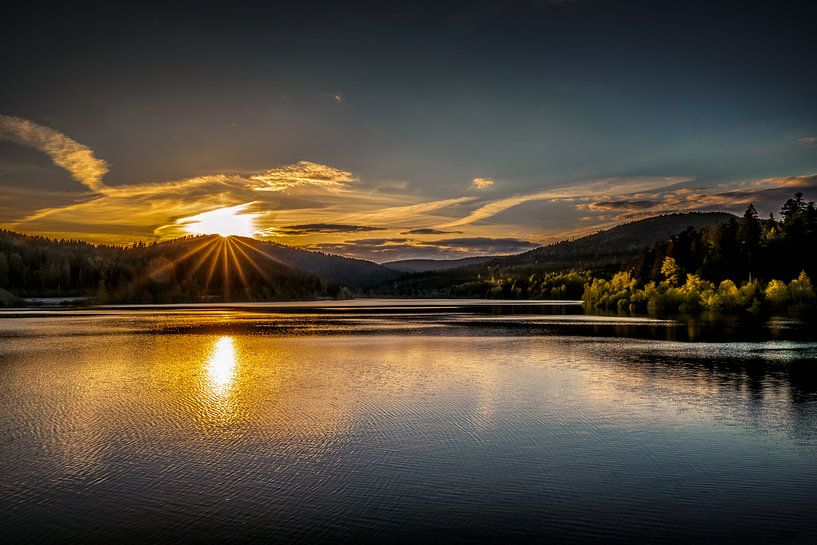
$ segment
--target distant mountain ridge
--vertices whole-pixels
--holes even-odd
[[[496,256],[480,256],[448,260],[442,259],[412,259],[391,261],[380,264],[393,270],[405,273],[410,273],[443,270],[447,270],[481,263],[496,259]]]

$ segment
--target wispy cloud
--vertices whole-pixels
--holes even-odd
[[[538,247],[535,243],[515,238],[466,237],[431,240],[419,240],[407,238],[387,237],[385,238],[366,238],[333,243],[320,243],[312,245],[311,249],[354,256],[359,258],[382,262],[397,259],[425,258],[442,259],[452,259],[470,256],[481,256],[519,253]]]
[[[103,186],[103,177],[108,171],[108,166],[106,162],[95,157],[92,150],[54,129],[37,124],[29,120],[12,116],[0,115],[0,140],[7,140],[45,152],[55,164],[69,172],[73,178],[93,191],[99,191]]]
[[[520,252],[541,243],[589,233],[618,223],[664,212],[694,210],[738,210],[752,202],[766,214],[794,191],[817,192],[817,174],[736,181],[705,186],[691,177],[620,177],[585,180],[519,195],[502,194],[502,188],[482,183],[496,192],[474,192],[464,195],[430,197],[409,189],[408,184],[361,181],[353,172],[305,160],[258,172],[216,173],[162,182],[109,185],[102,182],[108,164],[96,158],[91,150],[56,131],[23,119],[0,115],[0,138],[43,150],[82,183],[75,192],[39,191],[26,186],[0,187],[0,227],[44,235],[112,242],[173,238],[187,233],[189,220],[232,206],[257,226],[256,235],[274,237],[282,243],[380,260],[425,257],[445,258]],[[511,214],[502,213],[533,201],[542,203],[542,213],[530,209]],[[5,177],[15,176],[16,166]],[[454,238],[440,238],[444,235],[462,235]],[[551,221],[547,211],[556,211]]]
[[[464,196],[459,197],[429,201],[413,204],[401,206],[384,208],[379,210],[354,214],[346,217],[346,219],[359,219],[363,223],[378,223],[397,222],[401,224],[416,222],[417,218],[422,216],[442,209],[464,204],[474,201],[475,197]]]
[[[300,161],[296,163],[250,176],[250,179],[259,183],[253,188],[257,191],[280,191],[305,186],[318,186],[324,189],[341,189],[352,183],[359,181],[352,173],[325,165],[306,161]]]
[[[401,232],[401,234],[408,235],[431,235],[454,234],[461,234],[463,231],[449,231],[431,228],[419,228],[417,229],[413,229]]]
[[[610,178],[554,187],[544,191],[499,199],[485,204],[464,217],[441,226],[441,228],[448,228],[462,226],[485,220],[509,209],[533,201],[562,201],[597,195],[607,195],[619,193],[628,194],[641,191],[646,191],[669,187],[688,180],[690,178],[668,177],[658,178]]]
[[[586,222],[599,221],[613,222],[630,221],[661,213],[691,211],[728,211],[739,212],[751,203],[760,209],[773,210],[794,190],[817,190],[817,174],[811,175],[768,178],[723,184],[709,187],[678,187],[660,191],[637,193],[622,196],[617,200],[610,200],[604,196],[583,198],[576,205],[576,209],[602,213],[596,216],[586,216],[581,219]]]
[[[661,201],[641,200],[601,200],[588,203],[586,206],[588,210],[601,211],[626,210],[645,210],[653,208],[660,205]],[[585,206],[585,205],[579,205],[579,209]]]
[[[430,246],[455,250],[462,253],[472,253],[476,252],[490,255],[516,253],[532,249],[539,246],[538,244],[528,241],[516,238],[465,237],[442,239],[431,241],[420,241],[417,245],[426,246]]]
[[[270,234],[287,235],[323,234],[327,233],[351,233],[381,231],[386,229],[382,227],[367,226],[343,224],[312,223],[314,224],[291,225],[272,228]]]
[[[802,145],[808,147],[817,147],[817,136],[805,136],[798,139],[798,142]]]

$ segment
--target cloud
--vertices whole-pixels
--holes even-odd
[[[417,218],[420,218],[426,214],[442,209],[474,201],[475,197],[464,196],[460,197],[438,200],[388,208],[346,216],[346,219],[354,219],[359,220],[363,223],[379,223],[398,222],[402,223],[409,222],[417,223]]]
[[[439,248],[453,249],[465,253],[478,252],[488,254],[500,254],[516,253],[532,249],[538,247],[538,244],[528,241],[515,238],[464,237],[459,238],[451,238],[432,241],[424,241],[418,242],[418,245],[425,246],[433,246]]]
[[[309,186],[318,186],[324,189],[344,189],[348,184],[360,181],[349,172],[328,166],[307,161],[300,161],[294,164],[270,170],[250,176],[250,180],[260,183],[253,188],[257,191],[282,191],[296,187]]]
[[[608,200],[604,196],[596,198],[585,198],[576,204],[576,209],[604,213],[596,216],[585,216],[579,219],[584,222],[603,221],[611,223],[634,220],[662,213],[693,211],[722,211],[741,212],[749,203],[753,204],[760,210],[774,211],[795,190],[817,190],[817,174],[808,175],[767,178],[751,181],[743,181],[709,187],[687,187],[675,188],[649,193],[638,193],[625,196],[619,200]]]
[[[216,209],[252,202],[249,213],[258,214],[259,227],[267,227],[272,221],[268,214],[279,207],[291,212],[302,206],[317,210],[326,205],[324,195],[337,193],[330,189],[313,194],[311,201],[299,194],[291,195],[287,192],[255,192],[258,182],[246,176],[221,174],[214,174],[166,182],[105,186],[90,198],[67,205],[41,209],[6,224],[6,228],[48,235],[56,234],[93,240],[125,242],[148,239],[177,237],[188,234],[184,226],[177,223],[178,219],[193,216]],[[298,180],[294,180],[292,187],[298,186]],[[263,215],[265,222],[259,220]],[[301,212],[303,218],[307,213]]]
[[[375,245],[400,244],[407,243],[411,241],[411,239],[405,238],[396,238],[367,238],[359,239],[352,241],[347,241],[348,243],[352,243],[364,245]]]
[[[328,233],[348,233],[365,232],[385,230],[385,228],[381,227],[341,224],[318,223],[308,224],[283,226],[271,228],[272,232],[283,235],[298,235]]]
[[[465,237],[426,241],[421,241],[404,238],[370,238],[346,241],[339,243],[321,243],[310,246],[310,248],[330,253],[337,253],[380,262],[398,259],[453,259],[477,255],[481,256],[519,253],[539,246],[535,243],[515,238]]]
[[[817,185],[817,174],[808,174],[808,175],[767,178],[751,182],[750,187],[765,189],[771,189],[784,187],[788,188],[809,187]]]
[[[94,156],[91,150],[56,131],[17,117],[0,116],[0,138],[40,149],[83,183],[70,193],[19,187],[17,172],[21,166],[0,164],[0,173],[15,185],[1,188],[0,227],[50,236],[78,238],[102,242],[127,242],[149,239],[166,239],[188,234],[186,220],[221,209],[237,207],[240,217],[254,221],[259,236],[274,236],[283,243],[382,261],[415,257],[449,258],[522,252],[537,245],[529,240],[554,241],[663,212],[695,210],[742,211],[750,201],[764,214],[776,209],[793,191],[817,192],[817,174],[735,181],[703,187],[692,177],[616,177],[578,181],[519,195],[496,195],[486,192],[430,199],[409,191],[406,183],[363,183],[350,171],[304,160],[258,172],[216,173],[162,182],[107,185],[102,182],[108,164]],[[516,206],[542,201],[540,207],[504,214]],[[374,233],[381,238],[355,239]],[[445,235],[462,235],[454,238],[439,238]]]
[[[103,177],[108,171],[108,164],[104,161],[95,157],[92,150],[70,138],[58,131],[35,123],[26,119],[10,116],[0,115],[0,140],[6,140],[37,149],[47,154],[55,164],[69,172],[73,178],[93,191],[99,191],[103,186]]]
[[[9,212],[3,214],[9,221],[3,224],[4,228],[51,236],[67,236],[107,242],[128,242],[147,239],[170,238],[187,234],[177,220],[219,208],[254,202],[249,212],[258,214],[259,233],[269,236],[307,236],[309,228],[322,229],[322,233],[310,233],[325,237],[344,232],[361,232],[380,229],[369,225],[388,224],[395,230],[406,224],[431,223],[436,219],[428,214],[445,207],[471,201],[473,197],[462,197],[394,206],[387,205],[403,202],[416,197],[355,188],[337,189],[342,180],[357,180],[350,173],[324,165],[298,163],[263,172],[264,180],[259,181],[260,175],[215,174],[157,183],[144,183],[104,186],[90,198],[85,194],[80,202],[40,209],[17,218]],[[260,183],[269,188],[274,182],[279,191],[256,191]],[[276,233],[274,225],[284,225],[288,230],[283,233]],[[283,187],[298,189],[284,192]]]
[[[609,178],[559,186],[544,191],[528,194],[509,197],[490,202],[473,211],[469,215],[441,226],[443,228],[457,227],[470,224],[490,218],[511,208],[533,201],[558,201],[571,200],[598,195],[606,195],[620,193],[628,194],[636,192],[667,188],[689,180],[689,178],[675,177],[661,177],[657,178],[637,177],[635,178]]]
[[[95,157],[92,150],[57,131],[21,118],[0,115],[0,140],[8,140],[44,151],[59,166],[69,171],[74,178],[93,191],[93,195],[83,194],[73,195],[73,203],[60,205],[67,198],[53,191],[35,201],[13,188],[4,188],[3,192],[17,195],[15,202],[25,213],[12,214],[12,210],[0,208],[5,228],[52,236],[72,237],[109,242],[126,242],[151,238],[167,238],[187,234],[184,226],[177,221],[218,209],[244,205],[251,208],[246,214],[257,220],[263,216],[268,226],[271,222],[270,213],[297,213],[303,218],[332,206],[333,199],[345,204],[344,212],[356,209],[349,201],[356,200],[369,209],[405,200],[388,195],[370,195],[347,188],[359,180],[350,172],[318,163],[303,161],[260,172],[244,174],[229,174],[219,173],[163,182],[134,183],[112,186],[103,184],[103,177],[108,171],[108,163]],[[42,207],[46,202],[52,206]]]
[[[471,184],[471,188],[482,191],[492,189],[495,184],[495,180],[488,178],[477,177],[472,180]]]
[[[817,146],[817,136],[805,136],[798,139],[798,142],[802,145],[808,147],[813,147]]]
[[[611,201],[606,200],[602,201],[597,201],[587,204],[586,207],[591,210],[605,211],[626,210],[643,210],[653,208],[661,204],[659,201],[643,200],[625,200]]]
[[[47,220],[50,230],[60,224],[71,223],[75,229],[83,226],[97,232],[101,227],[124,228],[129,225],[136,229],[136,234],[145,234],[140,229],[148,226],[150,234],[154,228],[173,222],[177,219],[225,206],[233,206],[249,200],[254,196],[246,180],[238,176],[218,175],[209,175],[162,183],[132,184],[120,186],[105,186],[90,199],[64,206],[42,209],[19,220],[17,226],[32,227]]]
[[[401,232],[401,234],[408,235],[431,235],[454,234],[459,234],[463,231],[449,231],[431,228],[419,228]]]

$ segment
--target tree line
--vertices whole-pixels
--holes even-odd
[[[596,260],[583,255],[571,265],[565,258],[560,270],[547,270],[553,264],[538,264],[524,254],[508,266],[505,259],[477,267],[467,267],[434,273],[409,274],[388,283],[378,294],[414,297],[469,297],[495,299],[582,299],[589,308],[611,311],[646,313],[698,312],[704,310],[725,312],[808,309],[816,305],[811,280],[817,273],[817,212],[813,202],[807,202],[799,192],[782,205],[779,220],[772,214],[767,218],[759,218],[756,208],[750,204],[742,216],[724,215],[724,220],[710,226],[698,228],[690,227],[628,258],[614,247],[598,249]]]
[[[90,297],[94,303],[167,303],[207,301],[311,299],[331,291],[316,276],[292,268],[238,246],[231,249],[217,248],[211,237],[187,237],[168,242],[139,243],[126,247],[92,244],[75,240],[57,240],[0,231],[0,303],[14,304],[17,297]]]
[[[644,251],[631,269],[618,272],[610,278],[596,278],[586,285],[582,300],[590,307],[599,309],[634,312],[669,313],[675,312],[690,313],[706,310],[726,312],[745,311],[758,312],[764,309],[801,311],[814,309],[816,301],[811,279],[817,272],[817,255],[813,250],[817,245],[817,212],[814,202],[804,200],[802,193],[797,193],[782,205],[780,221],[771,214],[768,219],[760,219],[754,206],[750,204],[741,218],[735,217],[714,227],[699,230],[689,229]]]
[[[806,202],[800,192],[784,202],[779,217],[759,218],[754,205],[749,205],[742,217],[732,216],[717,224],[696,229],[691,227],[639,253],[618,261],[608,256],[592,262],[583,257],[578,268],[565,264],[561,270],[547,270],[543,265],[466,267],[439,274],[406,274],[364,294],[387,296],[430,297],[470,297],[496,299],[582,299],[588,307],[613,311],[668,313],[707,310],[726,311],[812,308],[816,304],[811,280],[817,272],[817,211],[813,202]],[[189,237],[172,241],[123,247],[91,244],[76,240],[61,241],[0,231],[0,303],[11,304],[14,297],[83,296],[99,303],[162,303],[204,301],[308,299],[319,297],[349,297],[359,294],[282,263],[282,257],[236,246],[230,252],[213,250],[212,237]]]

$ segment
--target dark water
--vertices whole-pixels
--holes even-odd
[[[579,316],[577,307],[494,306],[388,301],[312,307],[189,309],[116,309],[61,312],[8,311],[0,315],[0,536],[2,543],[207,541],[441,543],[594,542],[817,543],[817,339],[809,328],[792,321],[719,325]]]

